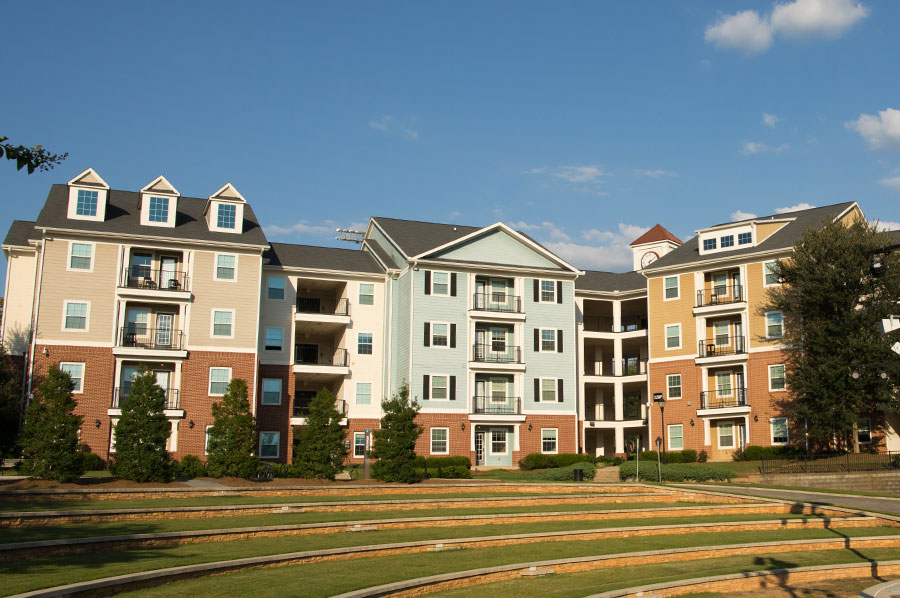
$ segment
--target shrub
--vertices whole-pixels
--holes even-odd
[[[725,469],[707,465],[677,464],[664,464],[661,469],[663,481],[675,482],[692,481],[728,481],[736,477],[735,473]],[[656,461],[641,462],[640,470],[640,481],[658,481],[658,470]],[[636,477],[636,464],[633,460],[623,464],[619,469],[620,479],[625,480]]]
[[[623,463],[623,459],[620,457],[597,456],[594,461],[596,465],[596,463],[601,463],[606,465],[615,466],[621,465]]]
[[[396,394],[382,402],[382,416],[379,429],[374,431],[375,444],[370,456],[378,460],[372,466],[371,475],[376,479],[388,482],[393,481],[407,483],[415,483],[422,479],[415,466],[415,443],[424,429],[414,422],[420,408],[416,400],[409,400],[409,384],[403,384]]]
[[[537,472],[530,478],[541,481],[574,481],[574,476],[573,471],[576,469],[583,469],[583,479],[589,481],[594,478],[596,468],[591,462],[578,462],[566,466]]]
[[[105,465],[103,460],[100,456],[85,449],[87,447],[83,446],[79,452],[82,462],[82,469],[85,471],[96,471],[105,469]]]
[[[742,450],[736,450],[733,454],[733,461],[754,461],[764,459],[769,459],[786,458],[799,456],[804,453],[801,449],[790,446],[764,446],[748,445]]]
[[[682,449],[680,457],[682,463],[693,463],[697,462],[698,455],[696,450],[690,449]]]
[[[524,470],[543,469],[566,467],[575,463],[592,462],[591,456],[583,454],[564,453],[552,455],[550,454],[532,453],[529,454],[519,462],[519,467]]]
[[[259,458],[253,454],[257,449],[257,428],[255,419],[251,412],[246,380],[234,378],[229,383],[221,401],[213,403],[212,410],[214,421],[208,432],[208,457],[207,470],[212,477],[232,476],[247,479],[256,476],[259,466]]]
[[[698,462],[701,463],[706,463],[708,460],[708,454],[705,450],[701,450],[699,454],[698,455]]]
[[[179,462],[175,462],[173,465],[175,476],[181,478],[188,478],[205,477],[207,474],[205,465],[197,456],[188,454]]]
[[[416,468],[417,474],[422,478],[463,479],[471,479],[471,472],[468,467],[457,465],[445,465],[435,467],[429,466],[427,470],[427,476],[425,468]]]
[[[342,464],[347,452],[343,441],[345,432],[340,423],[343,415],[335,406],[335,397],[328,389],[324,388],[318,392],[310,403],[305,427],[298,434],[299,438],[295,446],[294,462],[300,466],[302,478],[320,478],[333,480],[342,469]]]
[[[171,432],[171,426],[164,412],[166,401],[165,391],[157,384],[155,374],[143,368],[140,373],[132,379],[130,392],[127,398],[121,406],[121,416],[115,428],[116,450],[115,473],[117,477],[140,482],[169,482],[172,473],[169,454],[165,445]]]

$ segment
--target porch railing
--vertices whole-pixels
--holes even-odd
[[[483,344],[475,344],[473,347],[473,361],[477,362],[496,363],[522,363],[521,351],[520,347],[508,345],[502,346],[498,344],[488,343]]]
[[[648,323],[646,317],[634,317],[622,318],[619,327],[614,326],[614,318],[606,316],[583,316],[584,330],[590,332],[629,332],[648,329]]]
[[[130,395],[131,386],[115,387],[113,398],[111,404],[111,408],[120,410]],[[179,409],[179,389],[164,389],[166,398],[165,409],[170,410],[174,410]]]
[[[698,344],[698,357],[709,357],[742,354],[746,352],[745,336],[722,336],[718,335],[713,338],[709,339],[700,340]]]
[[[745,301],[746,299],[742,285],[736,284],[721,284],[717,285],[712,285],[710,289],[701,290],[697,292],[697,307],[722,304],[726,304]]]
[[[894,451],[888,451],[881,453],[849,453],[843,454],[837,453],[806,456],[800,456],[792,458],[763,458],[760,467],[761,474],[772,474],[785,473],[789,474],[806,473],[842,473],[876,471],[895,471],[900,469],[900,452]]]
[[[132,267],[125,272],[120,283],[120,288],[136,288],[154,290],[177,291],[190,291],[189,277],[187,273],[179,270],[154,269],[139,267]]]
[[[504,293],[487,292],[483,293],[476,293],[473,297],[473,309],[478,310],[499,312],[518,313],[522,313],[522,306],[521,297],[515,295]]]
[[[182,350],[183,334],[181,330],[170,328],[148,328],[143,325],[120,327],[118,339],[118,347],[134,347],[150,349],[175,350]]]
[[[473,399],[473,413],[478,414],[513,415],[520,415],[522,411],[521,397],[493,396],[488,396],[475,396]]]
[[[747,388],[733,388],[729,391],[721,390],[701,392],[701,409],[717,409],[739,407],[747,406]]]
[[[295,397],[292,413],[293,413],[293,417],[305,417],[309,415],[311,402],[314,397]],[[347,405],[345,400],[341,399],[337,399],[335,402],[335,407],[342,416],[346,418],[347,412]]]
[[[349,301],[346,297],[338,300],[309,297],[301,297],[297,296],[297,313],[318,314],[349,316]]]
[[[332,354],[324,353],[320,353],[317,347],[306,347],[298,345],[295,348],[295,363],[300,364],[313,365],[336,366],[346,367],[348,364],[348,353],[346,349],[340,348],[336,350]]]

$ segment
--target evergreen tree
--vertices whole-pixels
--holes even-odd
[[[343,442],[345,433],[339,421],[344,417],[335,407],[335,396],[328,390],[324,388],[316,394],[310,403],[305,427],[300,434],[293,461],[300,477],[334,479],[335,475],[342,470],[342,464],[347,452]]]
[[[76,403],[72,394],[73,384],[69,375],[61,370],[55,365],[51,365],[47,377],[36,387],[34,396],[26,410],[26,418],[22,434],[23,455],[25,459],[25,468],[28,473],[36,477],[61,481],[72,481],[83,473],[83,462],[78,450],[78,433],[83,417],[74,414]]]
[[[231,380],[221,401],[212,404],[214,423],[208,433],[208,473],[215,477],[230,476],[248,479],[256,475],[259,468],[259,459],[255,455],[257,440],[257,428],[255,419],[251,413],[246,380],[236,378]]]
[[[371,456],[379,461],[373,464],[372,473],[376,479],[409,483],[417,482],[422,479],[415,466],[415,443],[424,429],[414,422],[420,408],[419,404],[409,398],[409,386],[405,383],[392,398],[382,401],[383,414],[380,429],[374,431],[375,441]]]
[[[0,344],[0,458],[13,455],[15,451],[21,414],[22,389],[21,384],[22,367],[6,351],[4,347]]]
[[[897,311],[897,302],[900,298],[900,252],[885,256],[885,275],[877,276],[871,272],[872,252],[891,244],[887,237],[861,219],[849,226],[836,222],[807,230],[790,259],[777,262],[776,273],[784,284],[769,291],[769,305],[761,308],[760,312],[778,310],[784,313],[784,342],[787,346],[786,380],[793,397],[787,406],[800,433],[808,432],[811,442],[820,448],[831,447],[834,438],[843,439],[850,433],[854,450],[858,450],[856,428],[860,417],[879,409],[897,411],[900,404],[894,390],[898,384],[898,369],[880,368],[879,364],[896,363],[898,357],[889,350],[893,339],[881,335],[880,320]],[[850,373],[854,371],[862,373],[856,380]]]
[[[119,477],[140,482],[167,481],[171,478],[170,458],[165,445],[171,431],[171,426],[164,413],[166,402],[165,391],[157,384],[153,372],[143,370],[133,378],[129,395],[121,406],[121,416],[115,428],[115,474]]]

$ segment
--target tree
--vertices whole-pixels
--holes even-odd
[[[61,370],[55,365],[51,365],[47,377],[36,387],[34,396],[26,410],[26,417],[22,435],[23,454],[25,461],[25,469],[30,475],[41,478],[62,481],[73,481],[83,473],[83,462],[78,450],[78,434],[82,421],[82,417],[73,413],[77,403],[72,396],[73,384],[69,375]]]
[[[415,467],[415,443],[424,429],[414,422],[420,408],[419,404],[409,398],[409,386],[405,383],[392,398],[382,401],[383,414],[380,429],[374,431],[375,444],[370,456],[378,460],[373,466],[372,474],[376,479],[409,483],[419,482],[421,478]]]
[[[894,389],[898,383],[898,370],[865,367],[857,380],[850,373],[864,365],[888,364],[896,361],[887,338],[880,334],[880,320],[896,312],[900,291],[900,254],[885,255],[885,275],[875,276],[871,271],[872,253],[891,243],[885,235],[860,219],[850,226],[834,221],[821,228],[809,228],[795,246],[792,258],[778,262],[775,271],[784,284],[769,291],[769,305],[759,311],[777,310],[784,314],[784,343],[787,347],[786,380],[793,399],[787,407],[797,426],[802,422],[812,441],[821,447],[830,447],[834,440],[852,433],[854,451],[858,449],[856,426],[861,416],[879,409],[895,411],[900,407]]]
[[[236,378],[231,380],[221,401],[212,404],[214,423],[208,432],[208,473],[214,477],[231,476],[249,479],[257,474],[259,467],[259,459],[254,454],[257,442],[257,428],[255,419],[251,413],[246,380]]]
[[[121,416],[115,428],[115,473],[119,477],[140,482],[167,481],[171,478],[170,458],[165,444],[171,432],[171,427],[164,413],[166,402],[165,391],[157,385],[154,374],[146,369],[133,378],[128,396],[121,406]]]
[[[60,163],[68,157],[68,153],[60,154],[54,154],[44,149],[40,144],[30,147],[20,145],[15,146],[10,143],[6,143],[8,138],[4,136],[0,136],[0,158],[5,154],[6,158],[12,160],[16,161],[18,171],[27,166],[27,174],[32,174],[35,170],[46,171],[50,170]]]
[[[21,401],[22,397],[21,378],[22,367],[6,352],[4,347],[0,344],[0,458],[10,455],[14,452],[18,435],[21,412]]]
[[[343,461],[347,451],[343,442],[345,433],[339,421],[344,417],[335,407],[335,396],[328,390],[324,388],[318,392],[309,404],[309,413],[306,418],[306,426],[300,434],[294,457],[294,463],[298,469],[299,477],[334,479],[335,475],[342,470]]]

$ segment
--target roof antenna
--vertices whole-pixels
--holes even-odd
[[[338,234],[335,238],[336,240],[350,242],[360,244],[363,242],[364,232],[352,229],[345,229],[337,228],[336,231]]]

